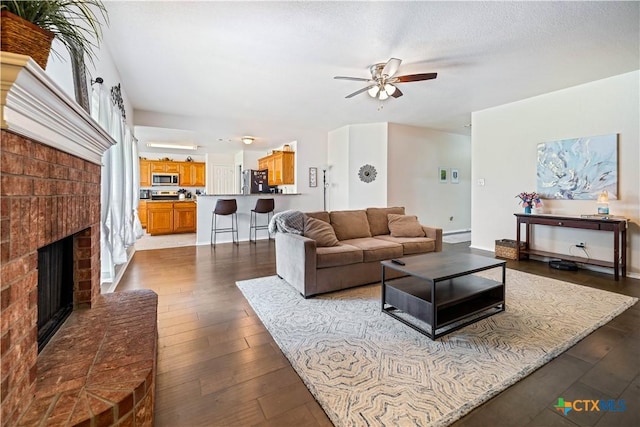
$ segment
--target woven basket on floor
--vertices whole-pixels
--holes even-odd
[[[499,258],[503,258],[513,260],[517,260],[516,242],[515,240],[505,239],[495,240],[495,256]],[[520,241],[520,250],[525,249],[525,243]],[[520,253],[520,259],[525,259],[527,255]]]
[[[48,59],[54,34],[47,30],[45,30],[30,22],[23,19],[18,16],[3,9],[1,13],[1,19],[0,42],[2,51],[25,55],[32,57],[41,68],[45,69]]]

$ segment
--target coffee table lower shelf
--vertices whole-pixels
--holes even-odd
[[[434,284],[426,280],[410,276],[383,281],[383,308],[384,312],[432,339],[437,338],[497,313],[505,311],[505,287],[503,283],[477,276],[467,275],[446,280],[439,281]],[[431,294],[435,292],[435,300]]]

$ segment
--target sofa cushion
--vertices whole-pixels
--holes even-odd
[[[345,210],[343,211],[336,211],[330,212],[330,219],[338,240],[342,241],[345,240],[358,238],[371,237],[369,226],[365,210]]]
[[[388,224],[391,236],[396,237],[425,237],[425,233],[416,216],[408,215],[388,214]]]
[[[331,225],[327,222],[309,216],[305,216],[304,232],[304,236],[312,239],[316,241],[316,247],[324,247],[335,246],[339,244],[339,242]]]
[[[366,209],[366,212],[369,224],[370,231],[372,236],[383,235],[391,234],[388,225],[388,214],[394,214],[405,215],[405,207],[388,207],[386,208],[370,208]]]
[[[340,242],[342,243],[362,249],[364,262],[380,261],[403,256],[403,246],[398,243],[386,241],[375,238],[359,238],[355,239],[351,239]]]
[[[395,237],[388,235],[381,235],[374,238],[390,242],[401,244],[403,248],[403,255],[407,255],[434,252],[435,250],[435,239],[424,237]]]
[[[356,247],[344,244],[340,244],[336,246],[324,247],[318,247],[316,250],[316,262],[317,268],[326,268],[359,263],[363,262],[363,251]]]
[[[305,213],[306,216],[318,219],[323,221],[327,223],[330,223],[330,219],[329,212],[325,211],[318,211],[316,212],[309,212]]]

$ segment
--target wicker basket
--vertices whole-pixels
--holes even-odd
[[[513,260],[517,260],[516,242],[515,240],[505,239],[495,240],[495,257]],[[525,243],[520,241],[520,248],[521,250],[525,249]],[[519,259],[526,259],[526,254],[521,254]]]
[[[43,29],[32,23],[23,19],[18,16],[3,9],[1,16],[0,42],[2,51],[25,55],[32,57],[41,68],[45,70],[51,48],[52,41],[54,37],[54,33]]]

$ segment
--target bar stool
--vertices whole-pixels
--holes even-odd
[[[268,230],[268,226],[274,211],[274,199],[272,198],[267,199],[261,198],[256,201],[255,208],[251,210],[250,217],[250,231],[249,238],[250,242],[256,243],[258,230],[266,230],[268,231],[269,239],[271,239],[271,234]],[[263,225],[257,225],[257,214],[267,214],[267,224]],[[254,238],[252,241],[252,231]]]
[[[211,243],[215,247],[217,234],[224,233],[232,233],[232,240],[237,246],[239,243],[238,235],[237,208],[237,204],[236,199],[218,199],[215,206],[212,217],[211,236]],[[217,216],[219,215],[224,216],[231,215],[231,227],[221,228],[217,228]]]

